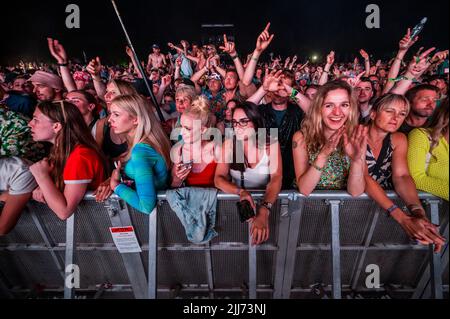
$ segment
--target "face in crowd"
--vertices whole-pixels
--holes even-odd
[[[336,131],[343,127],[347,121],[350,115],[351,107],[350,101],[350,97],[348,93],[345,89],[336,89],[329,92],[328,93],[325,98],[321,110],[322,122],[325,128],[332,131]]]
[[[110,116],[108,122],[110,126],[114,133],[118,135],[121,134],[132,134],[135,130],[138,124],[138,118],[134,117],[128,112],[127,112],[113,103],[111,103],[110,110]]]
[[[248,117],[244,110],[240,108],[237,109],[233,111],[233,125],[235,134],[237,139],[240,140],[244,141],[255,135],[255,128],[254,124]]]
[[[224,81],[224,85],[226,90],[231,90],[229,91],[236,89],[237,86],[239,82],[239,79],[237,73],[233,71],[229,71],[228,73],[227,71]]]
[[[81,93],[75,92],[69,92],[66,97],[66,101],[75,105],[83,116],[84,117],[89,114],[95,109],[96,105],[92,103],[89,103],[85,97]]]
[[[436,107],[436,104],[438,100],[438,93],[433,90],[420,90],[416,95],[413,100],[411,106],[411,111],[415,116],[428,118],[433,114]]]
[[[372,98],[374,94],[372,87],[372,83],[368,81],[360,81],[355,88],[355,93],[359,104],[369,103],[369,102]]]
[[[43,101],[50,102],[54,100],[59,90],[53,88],[47,85],[41,83],[35,82],[33,82],[34,89],[33,91],[39,101]]]
[[[113,83],[108,83],[106,87],[106,92],[104,97],[108,110],[109,110],[111,105],[111,101],[116,97],[120,95],[120,93],[117,88]]]
[[[186,109],[191,105],[192,101],[187,95],[183,94],[177,94],[175,98],[176,109],[179,114],[183,114]]]
[[[403,123],[406,118],[408,114],[408,106],[406,103],[399,101],[395,101],[392,103],[390,103],[381,107],[379,110],[371,112],[371,118],[375,126],[386,132],[393,133],[397,131]]]

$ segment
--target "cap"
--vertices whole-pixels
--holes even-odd
[[[158,44],[154,44],[153,43],[152,48],[159,49],[160,48]]]
[[[221,81],[221,77],[220,74],[216,73],[211,73],[207,78],[207,80],[216,80]]]

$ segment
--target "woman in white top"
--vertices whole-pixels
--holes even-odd
[[[232,124],[234,128],[235,138],[225,140],[222,151],[223,153],[222,162],[217,165],[215,177],[215,186],[226,193],[239,194],[241,202],[247,200],[255,211],[256,206],[248,190],[265,190],[264,200],[257,210],[256,216],[250,220],[251,224],[252,243],[257,245],[267,240],[269,236],[269,213],[279,194],[282,183],[282,167],[280,147],[277,142],[267,140],[263,120],[256,105],[248,102],[236,106],[233,110]],[[258,129],[263,129],[259,133]]]

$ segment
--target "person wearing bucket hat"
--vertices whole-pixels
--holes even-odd
[[[161,52],[159,45],[155,44],[153,44],[152,48],[152,52],[148,57],[147,70],[152,70],[150,69],[158,68],[157,69],[165,67],[167,64],[165,57]]]
[[[62,96],[63,84],[62,79],[58,76],[54,74],[43,71],[36,71],[33,75],[28,81],[32,82],[37,99],[42,102],[42,101],[49,102],[55,101],[62,100]]]

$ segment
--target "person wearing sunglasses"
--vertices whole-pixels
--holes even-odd
[[[269,215],[281,189],[282,181],[282,163],[280,147],[278,141],[268,138],[263,119],[259,111],[259,107],[252,103],[247,102],[235,106],[232,113],[232,122],[234,129],[235,138],[225,140],[222,151],[224,161],[218,163],[215,176],[215,186],[220,190],[226,193],[239,195],[241,203],[247,201],[249,205],[256,213],[255,217],[248,220],[251,224],[252,243],[256,245],[263,243],[269,238]],[[248,190],[265,190],[264,197],[259,206],[257,206]]]

